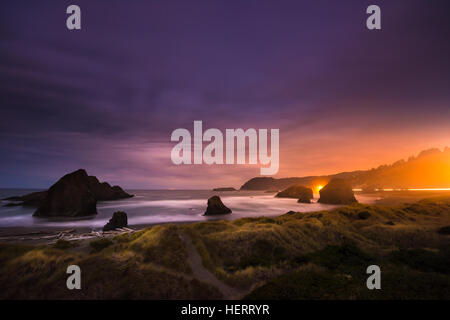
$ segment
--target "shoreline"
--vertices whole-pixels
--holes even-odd
[[[131,231],[119,231],[103,233],[101,228],[96,228],[85,226],[4,226],[0,226],[0,243],[44,244],[50,244],[56,242],[57,238],[65,239],[65,235],[71,235],[71,237],[78,239],[86,238],[103,237],[126,232],[134,232],[160,225],[174,224],[178,225],[217,221],[224,220],[230,220],[228,216],[218,216],[216,217],[210,217],[204,220],[180,221],[171,221],[148,223],[129,224],[127,228]],[[385,192],[384,191],[371,193],[356,193],[364,196],[374,198],[374,202],[370,205],[381,206],[395,206],[403,203],[416,202],[426,198],[430,198],[450,195],[450,191],[416,191],[412,193],[408,191],[393,191]],[[321,211],[320,210],[309,211],[303,213],[311,213]],[[266,215],[262,214],[252,218],[264,217]],[[274,217],[280,216],[286,213],[282,213]],[[240,219],[244,217],[236,217],[236,219]]]
[[[112,231],[103,232],[102,230],[97,230],[87,227],[76,227],[72,228],[52,226],[38,226],[20,227],[10,226],[0,227],[0,244],[23,244],[38,245],[36,244],[49,245],[54,244],[57,240],[76,241],[91,240],[95,238],[106,238],[125,233],[132,233],[151,228],[155,226],[172,224],[179,225],[192,224],[202,222],[207,222],[225,220],[223,219],[215,219],[217,220],[197,221],[189,221],[167,222],[153,223],[145,224],[129,225],[125,228]],[[67,235],[74,236],[67,238]]]

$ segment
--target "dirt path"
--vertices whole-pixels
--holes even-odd
[[[246,293],[242,290],[236,289],[226,284],[221,281],[212,273],[203,266],[201,257],[197,251],[191,239],[187,234],[183,232],[179,232],[179,236],[184,242],[186,246],[188,253],[188,262],[192,270],[194,277],[200,281],[208,283],[216,287],[222,294],[224,299],[231,300],[235,299],[239,299]]]

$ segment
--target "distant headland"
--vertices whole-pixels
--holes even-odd
[[[297,177],[283,178],[277,179],[270,177],[256,177],[247,181],[241,186],[240,190],[282,190],[294,185],[302,185],[310,187],[317,193],[320,186],[325,186],[331,179],[344,179],[348,181],[353,188],[359,188],[363,191],[372,191],[377,189],[390,188],[402,189],[415,188],[446,188],[450,187],[450,148],[447,147],[442,151],[436,148],[425,150],[419,153],[416,157],[412,156],[405,160],[399,160],[390,165],[380,165],[379,167],[368,170],[362,170],[346,172],[330,175]]]

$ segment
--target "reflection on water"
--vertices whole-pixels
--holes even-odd
[[[57,226],[101,228],[111,217],[113,212],[120,210],[127,212],[129,225],[147,224],[173,222],[204,221],[216,219],[235,219],[244,217],[277,216],[285,213],[291,210],[301,212],[307,212],[332,209],[337,206],[320,204],[315,202],[311,204],[299,204],[296,199],[275,198],[273,193],[268,193],[261,191],[244,191],[220,192],[193,190],[184,191],[178,190],[153,190],[149,191],[137,190],[131,190],[135,197],[128,199],[101,202],[97,204],[98,213],[95,217],[76,219],[56,219],[32,218],[34,208],[16,207],[0,207],[0,226]],[[204,217],[203,214],[206,208],[207,199],[213,195],[219,195],[226,206],[234,212],[230,215],[210,217]],[[31,190],[10,190],[2,189],[0,193],[1,198],[14,195],[22,195]],[[366,203],[373,203],[374,198],[356,195],[358,201]]]

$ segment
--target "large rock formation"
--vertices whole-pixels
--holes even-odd
[[[228,214],[232,213],[231,209],[230,209],[224,205],[219,196],[214,196],[208,199],[208,204],[206,212],[204,213],[205,217],[207,215],[215,215]]]
[[[346,180],[340,179],[333,179],[323,188],[319,191],[320,195],[318,202],[326,204],[349,204],[353,203],[357,201],[355,197],[351,186]]]
[[[48,189],[47,196],[43,202],[34,213],[34,216],[39,217],[48,216],[46,217],[59,216],[72,217],[85,216],[97,214],[96,206],[97,200],[94,195],[89,186],[89,178],[85,170],[81,170],[81,169],[64,176],[52,186]]]
[[[297,202],[300,203],[311,203],[311,200],[313,198],[306,194],[304,194],[299,197]]]
[[[33,215],[39,217],[54,217],[58,216],[69,217],[76,217],[94,215],[97,213],[96,206],[97,201],[112,200],[133,197],[117,186],[112,187],[107,183],[100,183],[96,177],[88,176],[84,169],[80,169],[64,176],[46,191],[45,198],[37,202],[38,208]],[[28,195],[21,198],[30,196]]]
[[[103,227],[103,231],[110,231],[119,228],[127,227],[128,225],[127,215],[126,213],[121,211],[113,212],[113,216],[105,226]]]
[[[299,185],[295,185],[297,186],[292,186],[280,192],[276,195],[276,197],[287,198],[294,198],[298,199],[298,202],[305,203],[310,203],[313,198],[313,193],[312,189]]]

